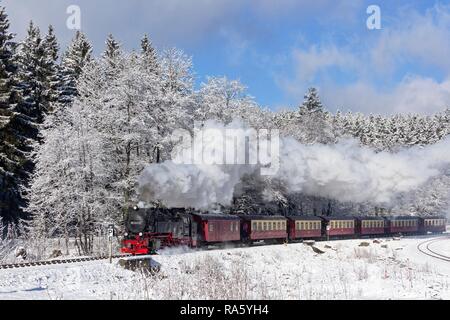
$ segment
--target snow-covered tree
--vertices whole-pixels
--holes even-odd
[[[47,95],[50,88],[50,63],[49,56],[46,52],[46,46],[41,36],[39,28],[30,22],[25,40],[20,45],[16,56],[17,66],[18,66],[17,81],[19,88],[21,109],[38,124],[43,122],[45,113],[49,111],[50,107],[50,102]]]
[[[17,69],[14,59],[14,54],[16,45],[13,41],[14,35],[9,32],[9,20],[4,8],[0,6],[0,216],[4,218],[5,223],[14,221],[23,216],[21,208],[25,204],[21,195],[21,188],[26,178],[26,171],[27,163],[26,153],[29,149],[25,133],[31,130],[28,117],[22,112],[18,103],[18,93],[16,80],[17,74]]]
[[[144,36],[141,41],[141,50],[142,62],[144,67],[147,71],[151,73],[158,74],[159,72],[159,67],[158,56],[156,51],[147,35],[144,35]]]
[[[297,134],[297,138],[304,143],[328,143],[333,140],[331,124],[326,119],[326,115],[322,104],[318,95],[317,89],[313,88],[310,88],[304,97],[304,101],[299,108],[297,116],[300,129],[299,134]]]
[[[70,105],[78,94],[77,85],[77,81],[81,74],[84,66],[92,59],[92,47],[84,33],[78,31],[67,50],[62,57],[61,70],[60,72],[61,76],[61,83],[59,89],[59,101],[64,106]]]

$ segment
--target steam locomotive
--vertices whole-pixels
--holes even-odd
[[[295,215],[288,216],[276,215],[238,215],[218,213],[205,213],[183,208],[174,209],[158,208],[151,208],[143,209],[136,206],[129,212],[125,227],[126,231],[123,238],[121,252],[134,255],[154,254],[158,249],[176,246],[202,247],[210,245],[236,244],[249,245],[256,242],[277,243],[301,241],[309,239],[319,240],[324,239],[379,237],[399,234],[408,235],[434,233],[442,233],[446,231],[446,218],[441,216],[416,217],[410,216],[399,216],[383,217],[317,216]]]

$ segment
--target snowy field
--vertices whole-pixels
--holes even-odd
[[[163,266],[157,276],[122,269],[117,263],[92,262],[58,266],[41,266],[24,269],[0,270],[0,299],[450,299],[450,263],[427,256],[417,250],[417,245],[430,237],[415,237],[396,240],[390,238],[378,239],[379,243],[370,240],[345,240],[325,242],[318,242],[314,245],[325,253],[316,253],[310,246],[300,243],[296,244],[261,246],[202,251],[184,250],[166,250],[154,258]],[[432,249],[450,256],[450,238],[433,244]],[[364,241],[369,243],[368,247],[359,246]]]

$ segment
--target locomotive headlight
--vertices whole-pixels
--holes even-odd
[[[139,236],[142,236],[143,235],[141,231],[139,234]]]
[[[136,204],[133,208],[133,210],[138,211],[139,209],[139,208]]]
[[[125,233],[124,236],[127,237],[128,235],[128,233]]]

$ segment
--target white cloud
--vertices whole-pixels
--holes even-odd
[[[182,46],[193,45],[219,30],[221,25],[229,22],[229,17],[236,16],[242,6],[240,0],[197,0],[193,1],[179,0],[164,0],[144,1],[140,0],[120,1],[98,0],[94,1],[82,0],[19,0],[4,0],[0,5],[5,6],[10,19],[13,31],[17,33],[20,39],[24,36],[27,24],[32,19],[43,29],[49,24],[53,24],[59,36],[65,44],[69,41],[74,32],[67,29],[65,23],[67,18],[66,9],[72,3],[81,7],[81,27],[98,48],[102,46],[108,33],[112,33],[120,40],[131,47],[136,47],[139,40],[144,33],[148,33],[154,42],[160,46],[172,46],[176,44]]]
[[[389,114],[396,113],[415,113],[430,114],[444,110],[445,107],[450,107],[450,78],[440,82],[430,78],[407,76],[396,87],[389,91],[378,89],[370,83],[360,82],[346,86],[326,85],[321,88],[321,94],[325,105],[333,110],[340,109],[344,111],[350,110],[371,113]]]
[[[408,11],[401,15],[393,26],[382,31],[378,40],[371,49],[371,58],[378,71],[392,71],[400,63],[416,61],[422,64],[440,67],[447,71],[450,71],[450,59],[448,58],[450,54],[450,6],[437,5],[432,8],[427,10],[423,16],[414,11]]]
[[[333,43],[321,44],[313,44],[305,48],[294,48],[291,53],[289,75],[278,73],[274,80],[290,98],[300,102],[308,86],[318,86],[325,103],[332,111],[338,108],[356,111],[380,113],[415,112],[429,114],[450,106],[450,6],[436,5],[421,15],[415,11],[408,11],[400,15],[391,27],[378,31],[367,31],[380,33],[366,39],[360,38],[361,43],[355,44],[355,42],[338,45]],[[441,81],[430,77],[437,68],[446,80]],[[340,76],[336,76],[336,70]]]
[[[306,50],[294,49],[292,54],[295,67],[296,65],[296,76],[298,80],[309,82],[313,81],[316,75],[331,67],[338,68],[342,70],[349,69],[355,69],[359,63],[352,53],[345,49],[339,48],[334,45],[324,46],[319,46],[314,45]]]

